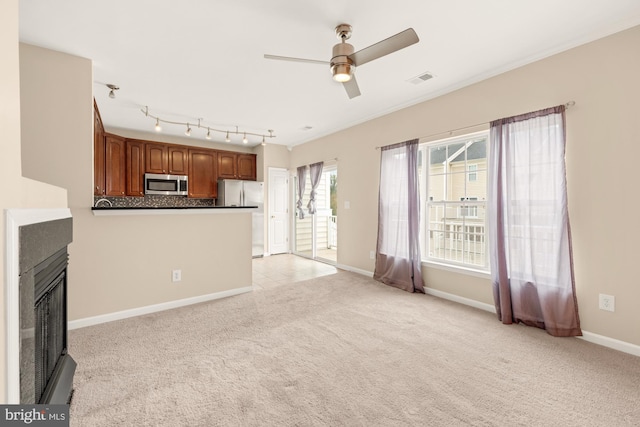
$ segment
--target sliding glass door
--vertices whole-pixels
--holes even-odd
[[[303,205],[304,218],[300,219],[296,214],[294,230],[294,254],[335,264],[337,259],[337,165],[325,165],[316,193],[316,207],[317,211],[315,215],[309,215],[307,205],[309,201],[311,187],[310,180],[307,179],[302,201]],[[294,209],[297,199],[294,203]]]

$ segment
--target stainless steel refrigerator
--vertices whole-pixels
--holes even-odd
[[[264,255],[264,182],[224,179],[218,181],[218,195],[216,202],[216,206],[257,206],[257,211],[252,212],[252,257],[259,257]]]

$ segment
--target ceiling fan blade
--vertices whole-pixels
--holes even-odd
[[[300,62],[313,63],[325,65],[331,64],[327,61],[300,58],[281,56],[274,55],[264,54],[264,59],[282,60],[296,62]]]
[[[413,29],[410,28],[370,46],[353,53],[348,57],[353,61],[355,66],[357,67],[373,60],[402,49],[418,42],[419,38]]]
[[[342,83],[348,95],[349,99],[352,99],[356,97],[361,95],[355,76],[356,75],[352,75],[350,80],[346,82]]]

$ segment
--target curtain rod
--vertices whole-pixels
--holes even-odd
[[[336,157],[331,159],[325,160],[323,160],[311,163],[311,164],[316,163],[317,163],[321,162],[326,163],[334,161],[338,162],[336,161],[340,160]],[[310,166],[307,164],[305,165],[300,165],[303,166]]]
[[[418,139],[429,138],[435,136],[447,134],[451,135],[455,132],[472,128],[477,127],[483,125],[490,124],[490,122],[483,122],[480,123],[463,127],[447,131],[440,132],[424,136],[419,137]],[[569,101],[564,104],[565,108],[568,109],[575,105],[575,101]],[[374,149],[378,150],[383,147],[377,146]],[[394,144],[389,144],[392,145]]]

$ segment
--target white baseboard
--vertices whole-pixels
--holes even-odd
[[[467,298],[441,291],[430,288],[425,287],[425,292],[426,294],[434,296],[451,301],[476,308],[489,312],[496,313],[495,306]]]
[[[583,330],[583,336],[578,338],[582,339],[589,342],[607,347],[623,352],[637,356],[640,356],[640,346],[630,343],[611,338],[586,331]]]
[[[582,330],[583,336],[578,338],[596,344],[636,356],[640,356],[640,346],[630,343],[611,338]],[[490,312],[496,313],[495,306],[459,296],[441,291],[428,288],[425,288],[425,293],[448,300],[477,308]]]
[[[369,277],[373,277],[373,272],[371,272],[361,269],[346,265],[340,264],[336,264],[336,268],[364,275]]]
[[[249,286],[195,297],[188,298],[152,305],[101,315],[70,321],[68,324],[68,329],[71,330],[109,322],[171,309],[213,300],[229,297],[253,291],[253,287]]]

